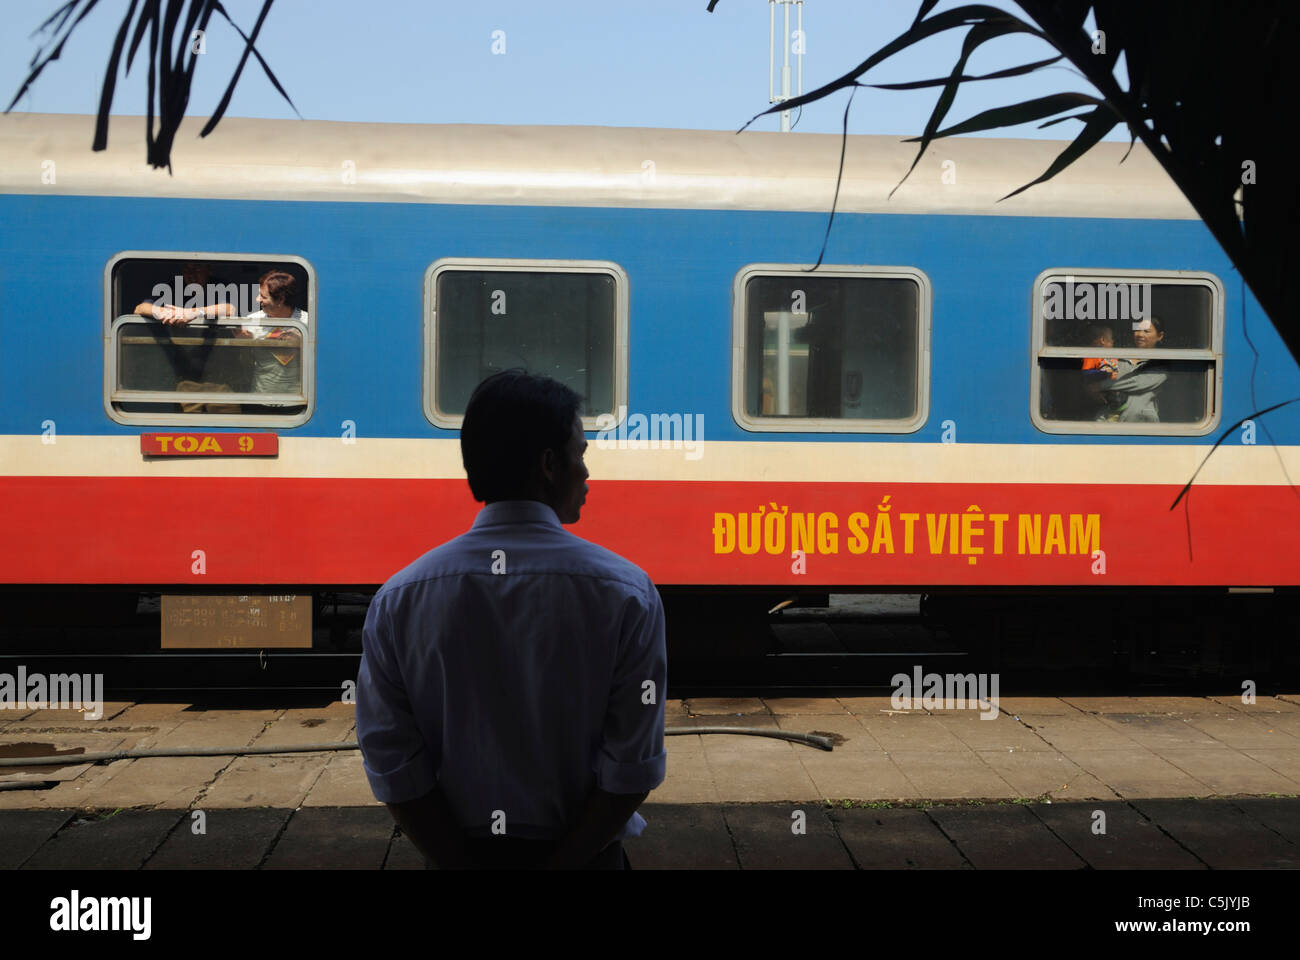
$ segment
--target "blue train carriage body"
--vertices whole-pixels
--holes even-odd
[[[91,152],[92,117],[17,115],[0,118],[3,227],[0,476],[7,516],[0,582],[11,584],[377,584],[431,546],[466,529],[475,511],[459,460],[458,422],[473,384],[495,370],[519,365],[560,378],[584,395],[593,491],[575,532],[632,558],[663,585],[871,587],[1078,585],[1296,585],[1300,569],[1291,546],[1300,504],[1286,477],[1300,475],[1294,407],[1232,432],[1198,476],[1187,513],[1169,507],[1224,429],[1253,410],[1300,393],[1297,366],[1209,233],[1148,153],[1103,143],[1059,177],[999,204],[996,200],[1048,168],[1059,142],[971,139],[939,142],[893,196],[915,149],[893,137],[852,137],[824,265],[815,270],[835,183],[840,137],[603,128],[379,125],[227,119],[206,141],[181,135],[171,176],[144,166],[136,119],[117,118],[109,151]]]

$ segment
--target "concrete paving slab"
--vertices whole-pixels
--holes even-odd
[[[967,750],[962,752],[937,753],[925,751],[889,751],[890,758],[919,794],[922,799],[953,799],[1014,798],[1018,796],[1018,791],[973,752]]]
[[[639,810],[648,823],[641,837],[625,840],[623,844],[629,859],[635,869],[738,869],[739,861],[720,807],[695,804],[679,804],[647,803]]]
[[[0,813],[0,870],[16,869],[35,853],[44,844],[74,815],[72,811],[62,810],[13,810]]]
[[[34,767],[19,773],[7,773],[0,774],[0,783],[24,783],[28,784],[75,780],[89,771],[93,765],[84,763],[64,766],[54,766]],[[15,768],[4,768],[9,771]]]
[[[78,757],[88,753],[107,752],[123,748],[126,737],[119,733],[103,733],[88,731],[79,733],[19,732],[0,738],[0,757],[13,758],[40,756],[67,756],[68,766],[79,766]],[[51,774],[60,767],[15,766],[0,768],[2,776],[16,776],[20,774]]]
[[[1033,804],[1028,809],[1079,856],[1095,869],[1206,869],[1206,865],[1169,837],[1154,823],[1125,802],[1103,801],[1088,804],[1072,803]],[[1094,833],[1095,826],[1104,828],[1104,833]],[[1095,816],[1098,810],[1104,815],[1104,820]]]
[[[747,738],[752,743],[741,749],[715,748],[712,742],[706,743],[706,758],[721,802],[805,801],[819,798],[817,788],[793,753],[793,746],[785,742]],[[708,741],[716,741],[723,738],[709,737]]]
[[[184,720],[174,727],[144,741],[141,745],[163,748],[182,747],[241,747],[250,745],[282,711],[230,711],[199,714]]]
[[[741,806],[723,806],[722,813],[734,842],[741,869],[853,869],[853,863],[821,804],[761,804]],[[795,812],[802,812],[803,834],[794,834]]]
[[[1177,696],[1155,697],[1067,697],[1061,698],[1064,702],[1086,713],[1131,715],[1136,714],[1165,715],[1207,715],[1222,714],[1227,712],[1221,703],[1206,697],[1181,697]]]
[[[187,809],[198,800],[207,786],[235,760],[232,756],[220,757],[145,758],[114,766],[113,775],[97,785],[95,792],[96,804],[106,807],[154,807],[160,809]]]
[[[1159,824],[1162,829],[1213,869],[1259,869],[1300,868],[1300,847],[1248,816],[1231,800],[1210,800],[1138,799],[1133,803],[1143,814]]]
[[[325,704],[312,708],[323,713],[328,716],[348,717],[355,720],[355,703],[338,700],[334,700]]]
[[[917,797],[916,790],[865,729],[858,716],[821,716],[809,723],[810,718],[797,716],[777,717],[781,729],[829,735],[837,742],[832,752],[796,746],[794,753],[822,797],[839,800],[909,799]]]
[[[1114,791],[1120,798],[1177,797],[1201,797],[1214,795],[1213,789],[1174,766],[1146,748],[1135,745],[1130,749],[1109,750],[1075,749],[1063,751],[1068,758]]]
[[[96,785],[112,777],[114,766],[124,766],[131,761],[118,761],[112,764],[87,765],[83,774],[76,779],[57,782],[51,789],[0,791],[0,810],[27,809],[102,809],[104,805],[95,802]]]
[[[1069,799],[1114,798],[1114,792],[1062,754],[1054,752],[993,750],[976,752],[980,759],[1013,788],[1019,798],[1049,797],[1054,800],[1065,798]],[[947,799],[942,797],[935,797],[931,799]]]
[[[704,756],[704,740],[706,735],[692,734],[682,734],[678,735],[668,735],[665,739],[665,749],[668,755],[670,765],[675,758],[700,757]],[[728,734],[706,736],[729,736]]]
[[[92,779],[96,771],[105,769],[92,764],[76,763],[77,758],[88,753],[105,752],[132,747],[133,741],[118,734],[106,733],[59,734],[47,732],[33,733],[21,732],[0,741],[0,755],[11,758],[66,755],[70,762],[60,766],[25,766],[0,768],[0,782],[45,783],[52,781],[62,784],[75,781],[80,785]],[[0,809],[28,808],[45,806],[52,796],[49,791],[0,791]]]
[[[1208,747],[1217,746],[1217,741],[1194,724],[1191,716],[1168,716],[1112,714],[1098,718],[1107,727],[1152,750],[1168,747],[1181,748],[1204,746]]]
[[[705,727],[730,727],[750,729],[767,729],[775,726],[774,719],[769,713],[744,715],[732,714],[690,716],[679,719],[670,724],[664,724],[678,730]],[[678,733],[673,736],[690,735]]]
[[[842,746],[850,746],[855,749],[878,750],[882,748],[869,733],[859,717],[847,713],[838,715],[783,715],[775,718],[774,726],[783,731],[818,734],[831,737],[837,750]],[[825,752],[812,748],[819,753]]]
[[[675,737],[669,742],[666,780],[649,795],[655,803],[668,804],[699,803],[718,803],[720,799],[713,773],[702,746],[698,744],[700,737]],[[687,748],[678,747],[677,741],[696,741],[693,745]]]
[[[188,812],[181,818],[157,852],[145,863],[145,869],[255,869],[260,865],[292,812],[288,809],[254,808],[203,811],[203,821],[195,820],[194,812]],[[193,832],[201,821],[205,832],[200,834]]]
[[[307,744],[341,742],[349,739],[355,724],[355,717],[347,716],[329,715],[318,709],[287,709],[283,715],[272,722],[253,742],[258,746],[295,746]]]
[[[882,711],[892,710],[891,699],[887,697],[843,697],[837,698],[839,702],[851,714],[862,716],[873,716],[880,715]]]
[[[937,718],[924,714],[910,716],[861,717],[863,727],[885,751],[969,752],[969,747]]]
[[[1270,730],[1283,733],[1296,740],[1300,741],[1300,714],[1292,713],[1279,713],[1260,716],[1257,718],[1264,720]]]
[[[1083,869],[1086,865],[1073,851],[1024,805],[1011,804],[1005,805],[972,807],[964,806],[939,806],[928,808],[927,812],[967,859],[978,869]]]
[[[1106,725],[1100,717],[1082,714],[1071,716],[1034,715],[1019,714],[1020,719],[1030,730],[1057,749],[1066,752],[1076,748],[1096,750],[1112,749],[1129,749],[1137,747],[1138,743],[1121,730]]]
[[[754,716],[770,716],[770,712],[761,698],[699,698],[685,701],[688,713],[698,717],[706,717],[735,715]]]
[[[294,809],[300,806],[323,772],[333,754],[298,754],[239,757],[222,772],[197,801],[203,808],[252,807],[278,807]]]
[[[881,752],[863,752],[851,757],[843,754],[837,759],[834,754],[800,754],[799,759],[820,796],[830,800],[854,800],[858,801],[918,799],[922,795],[890,757]]]
[[[1041,716],[1078,716],[1081,711],[1058,697],[1029,697],[1003,696],[998,699],[1000,708],[1014,717],[1019,716],[1023,718],[1026,714]]]
[[[102,820],[79,818],[73,820],[42,846],[25,864],[25,869],[138,869],[162,843],[183,814],[178,811],[135,811],[118,813]]]
[[[1300,702],[1296,702],[1294,695],[1278,696],[1257,696],[1255,704],[1243,704],[1240,694],[1231,696],[1216,696],[1208,698],[1235,711],[1250,714],[1285,713],[1300,714]]]
[[[827,813],[854,862],[861,869],[953,869],[969,865],[957,848],[922,810],[905,808],[874,809],[857,807],[850,808],[832,807]]]
[[[1233,804],[1251,819],[1282,836],[1290,843],[1300,847],[1300,798],[1234,798]]]
[[[990,719],[984,719],[976,712],[966,712],[961,715],[944,714],[936,716],[942,726],[968,747],[976,751],[993,750],[1013,750],[1017,753],[1027,751],[1055,752],[1055,748],[1023,723],[1006,714],[999,714]]]
[[[50,724],[70,724],[74,725],[85,724],[92,725],[101,724],[115,719],[132,705],[129,701],[104,701],[101,716],[91,719],[86,717],[87,709],[40,709],[29,715],[28,719]]]
[[[323,771],[302,802],[303,807],[366,806],[381,803],[374,796],[365,774],[360,751],[341,751],[330,755]]]
[[[379,869],[384,863],[396,825],[387,809],[372,807],[316,808],[296,810],[264,864],[264,869]]]
[[[1205,748],[1155,749],[1160,757],[1209,787],[1217,794],[1228,796],[1238,794],[1262,794],[1287,791],[1294,788],[1295,783],[1283,774],[1225,745]]]
[[[835,698],[764,698],[763,701],[772,715],[777,716],[824,715],[847,716],[850,712]]]
[[[1267,717],[1236,714],[1199,717],[1193,719],[1194,725],[1217,741],[1234,748],[1293,748],[1300,752],[1300,739],[1272,726]]]
[[[193,705],[186,703],[135,703],[114,719],[122,722],[137,723],[151,723],[164,719],[171,719],[178,723],[194,715],[185,713]]]
[[[1286,777],[1295,785],[1289,790],[1276,792],[1283,793],[1294,793],[1300,790],[1300,753],[1291,748],[1281,749],[1252,749],[1243,749],[1244,754],[1276,771]]]

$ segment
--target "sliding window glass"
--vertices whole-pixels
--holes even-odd
[[[1050,433],[1200,435],[1212,431],[1219,420],[1223,353],[1223,288],[1217,277],[1203,273],[1140,270],[1120,271],[1052,269],[1037,277],[1033,293],[1031,416],[1038,429]]]
[[[830,266],[811,271],[791,264],[755,264],[742,269],[735,278],[733,335],[738,363],[733,368],[733,413],[738,423],[749,431],[903,433],[919,430],[928,416],[929,346],[931,290],[927,275],[913,268]]]
[[[597,430],[596,417],[606,413],[616,415],[626,403],[627,365],[628,283],[625,272],[616,264],[600,261],[477,260],[452,258],[437,261],[427,270],[425,290],[426,318],[425,412],[432,424],[458,429],[472,391],[486,376],[516,367],[561,381],[583,397],[581,413],[585,430]]]
[[[114,256],[105,270],[105,409],[115,421],[133,424],[201,426],[296,426],[308,420],[314,394],[315,275],[307,261],[289,256],[212,253],[129,252]]]

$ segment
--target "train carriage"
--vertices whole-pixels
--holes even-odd
[[[910,592],[1067,589],[1093,597],[1117,588],[1284,589],[1300,583],[1297,553],[1300,410],[1290,406],[1217,437],[1252,411],[1300,394],[1300,370],[1222,251],[1154,159],[1139,146],[1101,143],[1059,177],[998,203],[1047,168],[1062,143],[964,138],[938,142],[901,187],[915,148],[894,137],[850,136],[835,219],[820,259],[842,146],[838,136],[603,128],[392,125],[228,119],[205,141],[180,137],[170,173],[143,165],[136,118],[115,118],[109,151],[90,152],[92,117],[17,115],[0,118],[0,485],[6,513],[0,583],[16,588],[97,586],[171,593],[303,592],[376,585],[424,551],[468,528],[475,512],[460,461],[457,425],[472,386],[494,370],[521,366],[562,379],[583,395],[592,491],[575,532],[639,563],[666,592],[760,589],[772,596],[860,589]],[[294,302],[277,314],[258,312],[266,276],[288,277]],[[147,306],[186,300],[195,318],[163,323]],[[1191,495],[1170,508],[1194,473]]]

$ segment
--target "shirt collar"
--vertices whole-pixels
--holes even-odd
[[[533,500],[513,500],[494,502],[483,507],[474,520],[473,529],[496,525],[524,523],[542,523],[560,529],[562,526],[556,513],[549,505]]]

